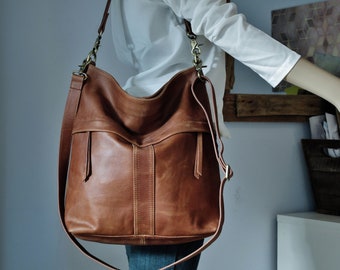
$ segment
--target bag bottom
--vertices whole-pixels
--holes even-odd
[[[130,245],[138,245],[142,246],[149,245],[167,245],[182,244],[191,242],[203,239],[214,234],[212,233],[209,234],[192,236],[175,236],[177,237],[169,236],[143,235],[139,235],[119,236],[92,235],[81,234],[73,235],[77,238],[83,240],[97,242],[107,244]]]

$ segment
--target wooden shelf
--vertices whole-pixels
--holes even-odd
[[[224,99],[224,105],[223,114],[225,122],[302,122],[307,121],[310,116],[322,114],[326,111],[332,110],[332,105],[315,95],[272,95],[250,94],[231,94],[226,92]]]

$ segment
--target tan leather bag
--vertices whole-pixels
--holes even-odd
[[[59,172],[59,205],[62,222],[69,236],[83,252],[110,268],[116,269],[88,253],[75,238],[105,243],[140,245],[159,245],[184,243],[213,236],[201,249],[183,259],[186,260],[196,255],[212,243],[220,233],[223,222],[223,184],[231,175],[228,165],[223,161],[222,150],[218,152],[218,143],[222,148],[221,141],[215,142],[219,136],[218,127],[212,123],[214,117],[216,124],[216,104],[212,118],[210,111],[206,84],[212,85],[197,66],[178,73],[155,94],[145,98],[138,98],[128,95],[120,86],[111,75],[96,67],[94,63],[102,34],[104,30],[110,2],[108,0],[103,21],[98,31],[99,36],[92,51],[84,61],[79,73],[73,75],[68,99],[66,104],[61,134]],[[219,164],[226,176],[220,181]]]

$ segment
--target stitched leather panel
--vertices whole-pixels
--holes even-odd
[[[79,107],[74,122],[71,155],[65,203],[65,223],[71,234],[83,239],[109,243],[127,243],[140,245],[149,244],[168,244],[186,242],[206,237],[215,233],[219,222],[219,199],[220,177],[212,140],[205,114],[192,96],[191,87],[195,83],[195,93],[206,109],[210,106],[203,82],[197,81],[195,69],[189,69],[178,74],[153,97],[139,99],[127,95],[114,80],[112,76],[90,65],[87,73],[88,77],[82,90]]]
[[[135,218],[134,225],[134,235],[154,235],[154,223],[155,207],[154,202],[155,198],[154,189],[154,151],[152,146],[141,148],[134,146],[133,149],[133,179],[134,201],[134,214]]]

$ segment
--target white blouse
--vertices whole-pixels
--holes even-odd
[[[245,16],[237,13],[237,6],[233,3],[225,3],[225,0],[113,0],[111,6],[111,19],[115,50],[118,57],[125,63],[131,64],[137,70],[127,81],[123,88],[132,95],[139,96],[147,96],[153,94],[175,74],[179,71],[192,66],[192,56],[190,50],[190,42],[186,35],[183,19],[190,20],[193,32],[199,36],[199,43],[203,44],[201,56],[203,64],[207,66],[203,71],[212,81],[215,86],[221,131],[223,135],[228,136],[227,130],[222,122],[222,111],[225,80],[225,63],[224,52],[228,53],[254,71],[274,87],[283,79],[296,63],[300,56],[258,29],[247,23]]]

